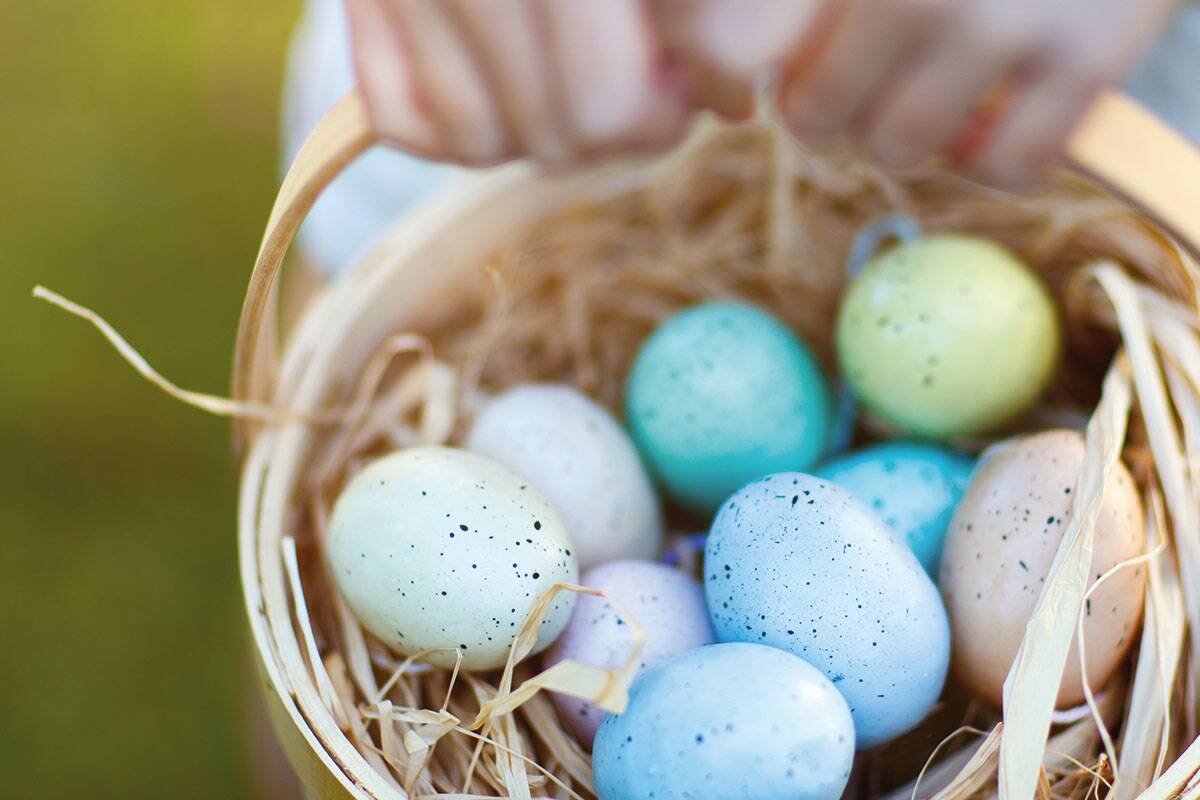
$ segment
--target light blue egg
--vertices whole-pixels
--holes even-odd
[[[806,662],[780,650],[753,644],[718,644],[692,650],[643,675],[634,685],[626,712],[605,717],[593,746],[593,770],[599,800],[837,800],[847,783],[854,755],[854,726],[844,699],[821,673]]]
[[[873,510],[904,539],[930,576],[935,579],[940,567],[941,552],[950,520],[967,484],[975,461],[960,453],[940,447],[916,442],[888,442],[868,447],[826,462],[814,472],[840,485]]]
[[[687,309],[666,320],[645,342],[635,360],[626,386],[626,413],[630,430],[646,462],[672,497],[696,511],[711,512],[733,491],[751,480],[776,471],[810,468],[823,454],[830,424],[831,398],[824,374],[804,344],[775,318],[751,304],[715,302]]]
[[[800,473],[780,473],[763,478],[741,489],[722,506],[712,526],[705,553],[705,598],[718,640],[755,642],[787,650],[816,666],[838,687],[850,706],[859,744],[868,747],[888,740],[918,725],[939,697],[946,675],[950,650],[949,622],[938,591],[908,547],[881,519],[846,490],[826,480]]]

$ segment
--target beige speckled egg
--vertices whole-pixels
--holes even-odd
[[[1073,430],[1051,430],[1017,439],[982,460],[954,515],[945,543],[940,580],[952,628],[952,671],[962,683],[992,703],[1001,704],[1003,686],[1071,516],[1071,497],[1085,451],[1083,435]],[[1103,583],[1089,598],[1084,625],[1088,680],[1093,691],[1100,690],[1137,637],[1142,613],[1146,570],[1141,564],[1124,568]],[[1143,552],[1146,538],[1141,500],[1127,467],[1118,461],[1107,485],[1096,526],[1092,566],[1092,583],[1112,567]],[[1059,708],[1075,706],[1084,700],[1077,644],[1073,641],[1058,697]]]
[[[572,544],[556,509],[525,480],[486,457],[455,448],[426,447],[400,450],[372,462],[354,476],[339,495],[331,518],[326,546],[331,576],[348,605],[368,631],[407,656],[436,647],[440,651],[424,659],[441,667],[454,666],[458,649],[466,669],[490,669],[505,663],[515,635],[537,599],[557,582],[578,582],[578,567]],[[556,597],[542,621],[535,652],[549,645],[569,621],[575,595],[563,592]]]

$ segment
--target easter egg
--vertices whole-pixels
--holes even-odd
[[[465,441],[466,448],[489,457],[529,480],[558,510],[570,536],[581,568],[623,558],[652,558],[658,553],[662,538],[662,518],[655,490],[628,435],[607,410],[573,387],[564,385],[534,384],[512,388],[487,403],[476,418]]]
[[[950,644],[948,621],[937,589],[902,539],[847,490],[825,480],[798,472],[769,475],[743,488],[723,504],[711,527],[704,562],[706,600],[718,640],[755,642],[786,650],[817,666],[847,698],[860,746],[873,746],[908,730],[920,722],[939,697],[948,667]]]
[[[1052,430],[1019,438],[982,460],[955,513],[946,541],[940,580],[954,636],[953,672],[962,683],[992,703],[1001,704],[1003,684],[1016,655],[1071,517],[1072,495],[1085,453],[1084,436],[1072,430]],[[1143,608],[1146,568],[1139,564],[1121,569],[1101,584],[1088,599],[1083,622],[1088,682],[1093,690],[1099,690],[1118,666],[1136,639]],[[1116,565],[1144,552],[1146,537],[1143,510],[1134,481],[1123,463],[1117,463],[1107,482],[1095,527],[1090,584]],[[1057,700],[1060,707],[1076,706],[1084,700],[1077,639],[1072,643]]]
[[[351,478],[337,499],[331,518],[326,546],[331,576],[350,609],[373,635],[407,656],[432,648],[445,648],[424,660],[442,667],[454,666],[458,650],[467,669],[487,669],[505,664],[512,641],[536,600],[556,583],[577,581],[578,567],[569,538],[556,510],[525,480],[483,456],[452,448],[429,447],[400,450],[372,462]],[[548,646],[568,622],[575,595],[560,592],[543,618],[535,651]]]
[[[1043,284],[1017,257],[997,243],[977,237],[943,234],[906,242],[874,258],[847,289],[836,320],[835,343],[840,368],[855,393],[868,408],[901,429],[926,438],[945,438],[990,430],[1028,409],[1043,392],[1052,374],[1059,349],[1059,330],[1053,302]]]
[[[626,416],[632,435],[647,463],[673,498],[696,511],[711,512],[732,492],[749,481],[772,472],[811,467],[823,454],[831,418],[831,398],[823,373],[804,344],[772,316],[754,306],[729,302],[716,302],[690,308],[669,318],[644,342],[632,366],[626,389]]]
[[[805,661],[782,651],[754,644],[716,644],[690,651],[645,674],[633,686],[626,712],[606,717],[598,732],[593,752],[593,771],[599,800],[687,800],[694,797],[718,800],[837,800],[846,786],[854,754],[854,728],[845,702],[827,678]]]
[[[927,573],[936,578],[939,569],[944,538],[954,510],[967,484],[974,465],[973,459],[954,451],[918,442],[889,442],[871,446],[826,462],[814,473],[843,487],[875,512],[904,539]]]
[[[654,562],[629,560],[613,562],[593,568],[581,576],[583,585],[604,591],[630,614],[646,632],[639,670],[644,671],[689,650],[712,643],[714,639],[700,584],[689,575],[675,568]],[[565,630],[544,656],[547,667],[567,658],[598,667],[617,668],[628,657],[632,643],[631,629],[621,620],[608,599],[581,594]],[[562,718],[583,745],[590,747],[604,713],[582,699],[556,693],[553,698]]]

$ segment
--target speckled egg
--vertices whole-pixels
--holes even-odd
[[[1013,254],[995,242],[972,236],[941,234],[904,243],[874,258],[846,291],[836,322],[835,343],[840,367],[850,386],[868,408],[902,429],[927,438],[944,438],[990,430],[1024,411],[1042,394],[1053,372],[1060,344],[1057,317],[1051,298],[1039,279]]]
[[[558,582],[576,582],[579,571],[569,538],[555,508],[525,480],[483,456],[452,448],[429,447],[400,450],[370,463],[348,482],[337,501],[330,522],[327,549],[331,575],[351,610],[374,636],[402,653],[410,655],[431,648],[447,648],[425,659],[441,667],[454,666],[457,648],[467,669],[489,669],[504,664],[514,637],[536,599]],[[557,597],[543,621],[537,650],[546,647],[567,624],[575,597],[566,591]]]
[[[940,580],[954,636],[953,670],[958,679],[985,699],[1000,705],[1002,688],[1071,517],[1072,494],[1085,452],[1084,436],[1072,430],[1052,430],[1020,438],[983,459],[954,516],[946,542]],[[1141,564],[1120,570],[1098,587],[1087,602],[1083,628],[1087,653],[1088,681],[1093,690],[1100,690],[1136,639],[1142,613],[1146,570]],[[1106,486],[1096,526],[1092,562],[1092,582],[1117,564],[1144,552],[1146,537],[1143,512],[1137,489],[1126,467],[1118,462]],[[1084,700],[1077,645],[1073,641],[1058,696],[1059,707],[1075,706]]]
[[[662,542],[662,517],[653,485],[628,435],[607,410],[578,390],[567,385],[533,384],[514,387],[487,403],[476,418],[466,439],[465,448],[489,457],[528,479],[560,512],[582,568],[622,558],[653,558]]]
[[[665,321],[644,343],[633,364],[626,388],[626,413],[628,424],[642,455],[673,498],[696,511],[712,512],[728,494],[751,480],[776,471],[808,468],[823,455],[831,419],[831,399],[824,375],[804,344],[771,315],[751,305],[729,302],[714,302],[684,310]]]
[[[627,611],[647,632],[639,670],[644,671],[687,651],[714,642],[700,583],[678,569],[660,563],[628,560],[609,563],[589,570],[581,577],[584,585],[604,591]],[[617,614],[608,599],[581,594],[565,630],[544,656],[547,667],[567,658],[598,667],[616,668],[626,660],[632,645],[630,630]],[[553,698],[561,716],[583,745],[590,747],[604,713],[589,703],[569,695],[555,694]]]
[[[917,442],[888,442],[870,446],[827,462],[814,473],[845,488],[874,511],[905,540],[926,571],[935,579],[939,569],[944,538],[954,510],[967,484],[975,461],[956,451]]]
[[[780,650],[753,644],[716,644],[688,652],[645,674],[634,684],[626,713],[606,716],[595,740],[593,770],[599,800],[695,800],[699,798],[754,800],[837,800],[846,786],[854,754],[854,728],[845,702],[827,678],[805,661]]]
[[[949,626],[937,589],[902,539],[850,492],[826,480],[798,472],[770,475],[743,488],[722,505],[710,532],[704,562],[706,600],[718,640],[755,642],[787,650],[817,667],[837,686],[849,704],[860,745],[870,747],[915,727],[935,703],[944,684],[950,653]]]

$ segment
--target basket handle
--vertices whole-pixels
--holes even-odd
[[[268,400],[277,359],[274,326],[274,293],[283,260],[300,226],[324,189],[354,160],[379,140],[371,128],[362,94],[356,89],[348,93],[325,114],[302,145],[284,178],[272,209],[256,259],[241,312],[235,346],[231,396],[244,400],[251,398],[264,402]],[[240,420],[235,427],[235,448],[239,450],[248,442],[254,426],[250,421]]]
[[[1173,238],[1195,258],[1200,259],[1200,150],[1138,102],[1118,91],[1106,91],[1094,103],[1068,143],[1065,156],[1072,170],[1088,178],[1139,210]]]
[[[1200,259],[1200,152],[1150,112],[1120,92],[1108,91],[1098,99],[1067,145],[1067,161],[1072,170],[1089,178],[1142,211],[1196,257]],[[242,310],[234,355],[233,396],[240,400],[268,401],[276,358],[272,324],[273,291],[283,259],[294,236],[321,192],[347,165],[380,139],[370,126],[363,97],[357,89],[346,95],[325,115],[302,146],[283,181],[260,246]],[[248,441],[250,423],[242,421],[236,431],[239,444]]]

